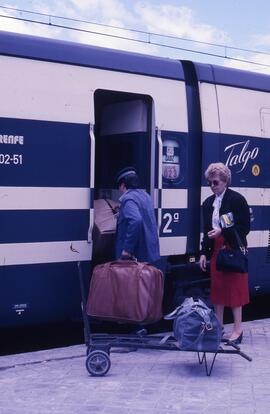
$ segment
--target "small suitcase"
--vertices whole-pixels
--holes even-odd
[[[163,273],[152,265],[129,260],[117,260],[119,261],[109,262],[95,267],[92,275],[86,309],[88,315],[102,319],[121,322],[146,324],[156,322],[162,318],[163,282]]]

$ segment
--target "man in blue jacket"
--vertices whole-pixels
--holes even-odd
[[[117,184],[119,189],[123,194],[120,198],[120,208],[117,223],[116,246],[116,259],[126,259],[134,257],[139,261],[147,262],[155,266],[159,267],[160,258],[159,243],[156,220],[152,201],[149,195],[143,190],[139,189],[139,180],[135,168],[131,167],[127,167],[119,172],[117,176]]]

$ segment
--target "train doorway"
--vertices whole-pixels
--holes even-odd
[[[94,93],[95,116],[95,140],[96,144],[95,165],[95,187],[98,191],[111,190],[115,190],[115,177],[118,171],[127,166],[132,166],[136,168],[140,177],[141,187],[150,192],[150,172],[151,162],[150,158],[151,150],[152,124],[152,100],[149,96],[127,93],[103,90],[99,90]]]
[[[128,166],[136,167],[140,180],[140,187],[151,194],[153,190],[153,181],[155,157],[155,130],[153,118],[153,106],[151,97],[144,95],[104,90],[97,90],[94,95],[95,115],[95,125],[94,129],[95,143],[95,171],[94,194],[94,218],[93,241],[93,259],[98,258],[99,263],[112,259],[113,243],[116,221],[111,212],[116,213],[120,194],[116,185],[115,178],[119,170]],[[105,244],[100,243],[102,238]]]

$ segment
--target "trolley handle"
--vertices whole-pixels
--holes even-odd
[[[84,328],[84,335],[85,343],[88,347],[89,346],[91,337],[91,331],[90,329],[88,317],[86,311],[86,297],[85,288],[84,284],[82,271],[81,266],[81,262],[79,261],[78,260],[77,265],[78,269],[80,286],[81,296],[81,307],[83,320]]]

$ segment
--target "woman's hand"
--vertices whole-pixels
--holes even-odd
[[[199,260],[200,268],[201,270],[205,272],[206,270],[206,257],[205,255],[201,255]]]
[[[210,239],[214,239],[220,236],[221,234],[221,230],[220,228],[217,228],[213,229],[207,233],[207,234]]]

